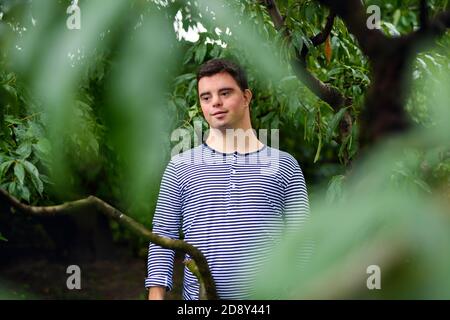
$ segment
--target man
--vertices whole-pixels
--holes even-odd
[[[197,74],[199,99],[203,114],[210,127],[209,134],[203,144],[173,157],[164,172],[153,222],[153,233],[170,238],[178,238],[181,229],[185,241],[196,247],[205,255],[216,285],[220,299],[244,299],[252,296],[252,277],[268,258],[270,249],[280,237],[285,226],[296,231],[308,214],[308,198],[304,179],[297,161],[289,154],[263,144],[256,136],[252,129],[250,117],[250,105],[252,94],[248,87],[245,72],[233,62],[223,59],[213,59],[201,66]],[[148,261],[148,276],[144,282],[149,291],[149,299],[164,299],[165,292],[172,289],[174,251],[150,243]],[[183,299],[199,299],[199,282],[186,266],[184,273]]]

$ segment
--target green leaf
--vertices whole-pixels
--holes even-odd
[[[189,118],[191,119],[195,116],[197,115],[197,110],[192,110],[192,109],[188,111]]]
[[[394,25],[388,22],[384,21],[383,20],[381,24],[385,32],[387,32],[390,36],[394,36],[395,37],[400,36],[400,33]]]
[[[300,33],[295,33],[293,37],[293,44],[297,51],[300,52],[301,52],[302,48],[303,48],[304,42],[302,37]]]
[[[420,179],[415,179],[412,181],[422,189],[427,192],[427,193],[432,194],[432,191],[430,186],[424,181]]]
[[[332,69],[326,74],[328,74],[328,78],[329,77],[333,76],[342,72],[343,68],[341,67],[337,67]]]
[[[186,96],[189,96],[194,87],[197,83],[196,77],[195,79],[192,79],[190,83],[187,91]]]
[[[328,142],[330,141],[337,127],[345,113],[347,109],[348,108],[343,108],[337,112],[333,117],[331,120],[327,130],[326,136],[326,140],[324,141]]]
[[[19,185],[17,188],[20,198],[26,200],[28,202],[30,202],[30,192],[28,188],[24,185]]]
[[[195,52],[195,61],[197,64],[201,64],[203,62],[206,55],[207,50],[207,46],[205,43],[201,43]]]
[[[185,65],[189,63],[193,56],[195,48],[194,46],[193,46],[189,48],[186,53],[185,56],[183,63]]]
[[[47,184],[53,184],[49,177],[43,174],[40,174],[39,176],[41,180],[42,181]]]
[[[176,98],[174,101],[175,105],[182,110],[183,110],[187,109],[186,100],[181,98]]]
[[[9,183],[8,187],[8,191],[11,195],[16,196],[16,193],[17,185],[15,181],[14,181],[10,183]]]
[[[51,149],[51,145],[48,139],[44,138],[42,138],[37,143],[33,145],[36,150],[40,153],[47,155],[50,153]]]
[[[14,116],[8,115],[6,116],[5,117],[5,122],[10,123],[8,124],[12,124],[19,125],[23,123],[18,119],[13,117]]]
[[[31,153],[31,142],[29,141],[25,141],[27,142],[22,143],[19,147],[15,152],[16,153],[22,158],[25,159],[29,157]]]
[[[193,73],[188,73],[181,75],[177,77],[176,77],[174,82],[175,86],[177,86],[185,82],[187,82],[191,80],[192,79],[196,78],[196,75]]]
[[[24,167],[20,161],[17,161],[15,164],[14,169],[14,173],[18,180],[21,186],[22,185],[24,184],[25,173],[25,171]]]
[[[353,158],[353,157],[357,152],[359,148],[358,140],[359,138],[359,134],[358,125],[356,121],[352,124],[352,130],[348,147],[347,149],[349,153],[349,158]]]
[[[395,25],[397,26],[401,16],[401,11],[402,10],[398,9],[394,12],[393,19],[394,26]]]
[[[14,161],[15,160],[8,160],[10,161],[3,162],[0,166],[0,179],[6,174],[10,166]]]
[[[88,144],[90,148],[94,153],[96,155],[98,155],[99,151],[99,145],[98,141],[94,138],[93,138],[89,139],[89,140]]]
[[[333,176],[329,183],[328,188],[326,194],[326,201],[329,203],[333,203],[337,201],[343,197],[343,184],[345,179],[345,175],[336,175],[338,176]]]
[[[275,129],[279,128],[280,124],[280,120],[278,115],[276,114],[275,114],[271,122],[271,128],[275,128]]]
[[[3,84],[3,87],[10,95],[14,97],[15,100],[17,100],[17,92],[15,88],[9,85],[5,84],[4,86]]]
[[[218,45],[214,45],[211,51],[210,52],[211,57],[216,58],[218,58],[220,53],[220,47]]]
[[[269,113],[265,115],[265,116],[261,118],[261,122],[262,124],[266,124],[268,122],[274,117],[275,113],[273,112],[269,112]]]
[[[345,149],[346,151],[346,147],[347,147],[351,137],[351,135],[347,135],[349,136],[345,137],[341,144],[340,149],[339,147],[338,157],[341,158],[343,157],[344,153]]]
[[[288,99],[288,114],[290,115],[294,115],[301,105],[297,95],[295,94],[291,94]]]
[[[39,173],[37,168],[30,162],[25,160],[24,162],[23,160],[23,164],[26,170],[30,175],[30,177],[34,186],[39,193],[41,195],[42,195],[43,189],[43,184],[39,176]]]
[[[315,157],[313,162],[316,163],[318,160],[320,156],[320,152],[322,147],[322,137],[319,133],[318,139],[319,137],[319,141]]]
[[[170,112],[175,112],[177,108],[174,102],[175,101],[170,100],[166,103],[168,103],[168,105]]]
[[[0,240],[4,241],[8,241],[2,234],[0,231]]]

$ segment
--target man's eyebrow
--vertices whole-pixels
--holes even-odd
[[[208,90],[207,92],[204,92],[199,95],[201,97],[206,95],[210,95],[211,94]]]
[[[221,92],[226,91],[231,91],[235,89],[232,87],[223,87],[225,88],[221,88],[217,91]],[[207,92],[202,92],[199,96],[201,97],[206,95],[210,95],[212,93],[209,91],[205,91]]]
[[[226,87],[224,88],[219,89],[219,92],[226,91],[231,91],[235,89],[231,87]]]

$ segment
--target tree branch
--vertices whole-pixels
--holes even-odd
[[[343,107],[350,105],[352,102],[352,100],[343,96],[340,91],[333,87],[328,84],[324,83],[309,72],[304,64],[297,57],[295,65],[293,63],[293,67],[301,81],[319,98],[327,103],[337,112]]]
[[[427,1],[425,0],[420,0],[420,11],[419,16],[421,29],[425,29],[424,30],[428,29],[429,19],[429,15]]]
[[[315,36],[311,38],[311,40],[314,46],[316,46],[320,45],[325,42],[327,38],[331,33],[334,22],[336,15],[332,10],[327,18],[327,22],[325,27],[324,30]]]
[[[442,36],[450,27],[450,10],[448,10],[438,14],[438,15],[429,22],[429,29],[432,34],[436,36]]]
[[[351,104],[351,100],[343,96],[336,88],[324,83],[310,73],[306,66],[306,57],[308,50],[306,46],[303,45],[302,52],[297,52],[297,56],[292,64],[294,69],[302,82],[316,95],[322,100],[328,103],[336,111],[343,107]],[[266,7],[271,18],[277,30],[281,30],[284,26],[284,22],[280,12],[274,0],[261,0]],[[311,40],[315,46],[319,45],[324,42],[330,33],[334,22],[335,14],[331,13],[327,19],[327,23],[324,30],[317,35],[311,38]],[[290,34],[289,30],[285,29],[285,35],[290,38]]]
[[[84,199],[68,202],[60,205],[48,206],[31,206],[22,203],[2,189],[0,189],[0,202],[6,203],[13,208],[22,211],[23,213],[35,216],[54,216],[64,214],[70,214],[93,208],[105,215],[130,228],[135,233],[164,248],[178,250],[189,255],[196,263],[200,277],[199,281],[204,287],[206,297],[200,297],[200,299],[217,300],[218,298],[215,284],[208,266],[206,259],[200,250],[182,240],[177,240],[163,237],[153,233],[147,229],[141,224],[121,212],[104,201],[94,196],[90,196]]]
[[[380,30],[367,28],[367,19],[365,7],[360,0],[343,0],[339,1],[331,0],[318,0],[318,2],[326,6],[342,18],[350,32],[355,36],[359,43],[363,52],[368,56],[372,58],[377,56],[380,52],[380,46],[386,48],[390,48],[389,43],[392,40],[385,36]]]
[[[327,22],[325,27],[324,30],[315,36],[311,37],[310,39],[314,47],[316,47],[320,45],[325,42],[327,38],[331,33],[334,22],[335,16],[337,15],[333,12],[330,12],[329,16],[327,18]],[[297,56],[304,64],[306,68],[306,59],[308,52],[309,54],[309,47],[304,45],[300,54],[297,51]]]
[[[326,6],[342,18],[348,30],[356,39],[363,53],[369,58],[373,80],[366,95],[365,107],[361,115],[363,133],[360,139],[361,144],[373,143],[385,135],[403,132],[411,126],[405,108],[405,102],[411,87],[407,85],[409,78],[407,74],[417,52],[422,49],[419,44],[429,41],[444,34],[450,26],[450,11],[441,12],[432,19],[428,19],[428,8],[425,1],[421,0],[420,5],[421,10],[420,19],[422,24],[421,29],[406,35],[398,37],[387,37],[381,30],[368,28],[366,9],[361,0],[316,0],[321,4]]]
[[[431,19],[429,19],[428,14],[428,9],[423,9],[421,0],[421,25],[420,29],[403,37],[406,41],[412,45],[420,43],[426,41],[431,42],[435,39],[445,34],[445,33],[450,27],[450,10],[445,11],[441,12]],[[426,10],[425,14],[422,10]],[[426,14],[427,18],[424,17]]]
[[[349,106],[352,102],[351,99],[344,97],[336,88],[324,83],[312,75],[307,69],[306,58],[309,51],[308,47],[304,45],[300,53],[297,49],[296,66],[303,81],[307,86],[313,92],[322,100],[326,102],[336,111],[345,106]],[[334,12],[331,12],[327,18],[327,22],[325,28],[318,34],[310,38],[311,42],[314,47],[318,46],[324,43],[330,34],[333,26],[336,15]]]
[[[270,16],[271,16],[272,20],[274,23],[276,29],[279,30],[284,27],[284,19],[283,19],[279,10],[274,0],[261,0],[261,1],[266,7]]]
[[[352,99],[346,97],[336,88],[324,83],[310,72],[307,68],[306,58],[309,51],[307,46],[303,44],[301,52],[296,49],[296,56],[291,63],[292,66],[297,76],[317,97],[330,105],[336,112],[343,108],[352,104]],[[266,7],[271,18],[274,23],[275,27],[278,31],[282,30],[284,26],[284,22],[280,12],[274,0],[260,0]],[[317,46],[325,42],[327,38],[331,33],[336,15],[332,10],[327,18],[327,22],[324,30],[315,36],[311,37],[310,39],[313,45]],[[347,110],[341,121],[339,127],[340,137],[341,141],[352,132],[352,118]],[[290,32],[287,28],[283,30],[286,37],[291,38]]]

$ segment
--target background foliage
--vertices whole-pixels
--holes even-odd
[[[162,171],[170,156],[170,151],[179,141],[171,141],[171,133],[177,128],[187,128],[194,144],[194,123],[198,120],[207,129],[198,104],[195,73],[199,65],[208,59],[220,57],[236,58],[248,69],[250,85],[255,95],[250,109],[254,129],[280,129],[280,147],[297,157],[305,175],[313,208],[317,208],[317,215],[304,237],[325,234],[323,240],[317,239],[317,256],[308,272],[288,271],[299,275],[287,297],[302,297],[326,292],[315,282],[311,285],[304,279],[323,279],[323,272],[366,249],[359,245],[380,239],[384,249],[386,239],[402,237],[402,247],[419,261],[394,284],[384,297],[450,296],[434,269],[448,267],[449,238],[450,158],[447,129],[439,123],[446,118],[449,98],[446,94],[450,67],[450,34],[440,38],[433,49],[420,54],[414,64],[411,76],[412,93],[408,100],[407,111],[418,129],[395,145],[372,150],[373,162],[360,160],[358,119],[354,121],[351,135],[341,143],[338,139],[338,125],[345,109],[337,112],[307,89],[294,73],[290,65],[296,47],[309,46],[308,69],[321,80],[337,88],[354,102],[347,109],[355,120],[363,108],[365,94],[370,83],[370,64],[341,19],[336,19],[328,44],[313,48],[309,38],[322,30],[328,10],[312,0],[277,2],[295,41],[289,42],[274,26],[262,3],[258,1],[150,1],[79,1],[82,17],[81,30],[68,30],[65,26],[67,1],[2,1],[0,5],[2,16],[0,23],[0,187],[24,202],[37,205],[47,205],[80,198],[93,193],[150,227]],[[418,1],[391,1],[364,1],[365,5],[375,4],[381,7],[383,32],[393,37],[413,31],[419,26]],[[12,221],[6,211],[0,212],[0,241],[20,236],[25,217]],[[145,256],[146,243],[114,223],[109,223],[116,242],[131,243],[134,251]],[[174,21],[183,31],[203,26],[195,42],[186,40],[174,26]],[[409,282],[418,271],[422,267],[433,279],[424,278],[416,287]],[[448,0],[428,2],[433,13],[448,9]],[[349,290],[341,295],[352,297],[367,294],[357,290]],[[277,270],[283,270],[285,260],[280,258]],[[274,287],[261,287],[261,292],[270,292]],[[283,276],[277,284],[285,284],[287,280]],[[290,242],[295,247],[303,238]],[[419,263],[428,259],[432,261],[423,266]],[[385,180],[376,176],[383,171]],[[411,201],[411,193],[419,195]],[[351,172],[353,181],[347,185]],[[337,201],[343,206],[333,207]]]

